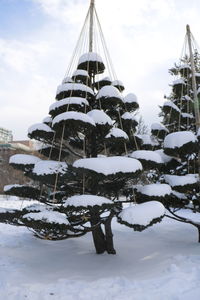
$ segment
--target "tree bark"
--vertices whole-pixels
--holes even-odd
[[[112,212],[106,221],[105,224],[105,235],[106,245],[106,249],[108,254],[116,254],[116,250],[114,249],[113,236],[113,235],[111,227],[111,223],[113,216]]]
[[[94,215],[91,217],[91,221],[90,221],[92,226],[96,226],[92,231],[93,240],[96,251],[97,254],[101,254],[105,252],[106,250],[106,245],[105,236],[102,229],[100,223],[99,225],[95,225],[98,224],[100,219],[98,215]]]
[[[198,241],[200,244],[200,226],[196,226],[196,227],[198,231]]]

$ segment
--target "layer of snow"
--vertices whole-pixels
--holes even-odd
[[[55,161],[51,160],[42,160],[38,162],[37,162],[34,167],[32,171],[35,174],[39,176],[51,174],[57,174],[57,173],[61,174],[65,174],[68,168],[68,165],[64,162]]]
[[[159,197],[163,197],[167,195],[170,195],[172,191],[171,186],[167,184],[163,184],[158,183],[154,184],[150,184],[142,186],[138,186],[137,189],[137,191],[148,196],[154,197],[153,196]]]
[[[189,174],[180,176],[176,175],[164,175],[164,179],[169,185],[173,187],[176,186],[183,186],[189,184],[194,184],[198,182],[198,175],[196,174]]]
[[[150,145],[154,146],[159,145],[158,141],[156,141],[156,139],[152,136],[148,135],[150,134],[145,134],[139,135],[139,134],[135,136],[138,136],[141,140],[142,138],[143,145]]]
[[[113,82],[112,80],[112,85],[115,86],[124,86],[124,85],[121,80],[114,80]]]
[[[181,79],[174,80],[172,84],[174,86],[175,85],[179,85],[180,84],[185,85],[185,82],[183,78],[179,78]]]
[[[63,206],[65,207],[70,206],[78,207],[81,206],[86,207],[90,206],[91,207],[96,206],[100,206],[104,204],[112,204],[114,203],[110,200],[104,197],[95,195],[74,195],[76,196],[69,197],[65,202]]]
[[[4,191],[5,192],[6,192],[12,189],[12,188],[16,188],[25,186],[26,185],[16,184],[12,184],[8,185],[5,185],[3,189]]]
[[[172,190],[172,194],[176,197],[183,200],[185,199],[186,201],[187,198],[185,194],[183,193],[182,193]]]
[[[141,159],[149,161],[153,161],[159,164],[162,164],[163,162],[160,155],[157,152],[149,150],[135,150],[137,151],[133,151],[129,156],[137,159]]]
[[[163,107],[170,107],[170,108],[175,110],[179,113],[181,113],[180,109],[171,101],[169,100],[170,101],[165,101],[163,105]]]
[[[118,138],[122,138],[128,140],[129,138],[125,131],[121,130],[123,129],[116,128],[112,128],[106,136],[105,138],[109,138],[113,137]]]
[[[95,172],[104,174],[105,175],[110,175],[115,174],[120,172],[127,173],[134,173],[137,171],[141,171],[142,167],[141,163],[137,160],[132,158],[116,156],[112,156],[114,157],[107,157],[89,158],[77,160],[74,162],[73,166],[77,168],[83,168],[95,171]]]
[[[61,100],[55,102],[49,107],[49,111],[53,111],[53,110],[57,109],[62,106],[76,104],[74,105],[79,105],[83,107],[84,106],[88,106],[89,104],[87,100],[83,98],[79,97],[67,97],[69,98],[64,98]]]
[[[79,83],[65,83],[63,84],[62,84],[58,86],[56,94],[58,94],[64,91],[75,91],[80,90],[87,93],[94,95],[94,94],[93,90],[89,87],[83,84]]]
[[[62,80],[62,84],[68,83],[72,83],[74,81],[71,79],[72,78],[68,76],[66,77]]]
[[[15,210],[13,209],[5,208],[1,208],[0,206],[0,214],[13,213],[15,213]]]
[[[179,66],[179,70],[186,69],[192,70],[191,69],[191,67],[187,64],[181,64],[183,65]]]
[[[94,82],[97,84],[99,83],[97,82],[106,81],[107,81],[111,83],[112,82],[110,78],[111,77],[105,76],[107,77],[104,77],[97,81]]]
[[[94,52],[89,52],[84,54],[79,58],[78,65],[85,62],[90,61],[92,61],[96,62],[95,61],[103,63],[101,62],[103,62],[101,56],[98,54]]]
[[[108,124],[109,124],[111,127],[113,123],[112,119],[102,110],[94,109],[90,111],[86,114],[94,120],[95,124],[101,125]]]
[[[106,98],[112,98],[110,97],[118,98],[122,100],[123,100],[122,96],[118,89],[115,87],[111,85],[107,85],[109,86],[105,86],[100,89],[96,97],[96,99],[103,98],[101,97]]]
[[[37,204],[33,204],[31,205],[26,207],[26,210],[29,212],[39,211],[37,212],[41,211],[39,212],[43,211],[47,211],[45,210],[52,208],[49,206],[44,204],[36,203]]]
[[[163,162],[163,163],[167,163],[171,161],[171,160],[174,158],[165,154],[163,149],[159,149],[154,151],[159,154]]]
[[[193,226],[164,217],[162,222],[153,226],[142,232],[136,232],[125,226],[117,223],[114,218],[112,223],[115,247],[118,255],[114,256],[105,254],[101,255],[95,255],[92,240],[91,233],[77,239],[69,239],[62,241],[52,241],[36,239],[31,232],[24,227],[17,227],[4,224],[0,224],[1,245],[0,250],[0,284],[1,298],[8,300],[19,300],[23,299],[34,300],[81,300],[85,299],[90,300],[162,300],[199,300],[200,290],[199,280],[200,276],[200,261],[198,237],[197,231]],[[4,200],[1,198],[0,203],[5,207],[21,207],[21,201]],[[194,214],[183,209],[182,216],[190,219],[195,217],[199,220],[199,214]]]
[[[163,124],[159,123],[153,123],[151,126],[151,130],[156,130],[160,131],[163,130],[167,132],[169,131]]]
[[[44,118],[42,122],[45,123],[51,123],[52,122],[52,118],[49,116],[48,116]]]
[[[53,119],[52,126],[56,126],[54,125],[61,122],[61,121],[72,120],[83,121],[81,122],[92,124],[90,125],[96,126],[94,120],[86,114],[84,113],[72,111],[68,111],[70,112],[65,112],[58,115]]]
[[[184,100],[188,101],[192,101],[191,97],[187,95],[185,95],[181,97],[181,100],[184,101]]]
[[[72,75],[72,77],[75,77],[81,75],[82,76],[89,77],[89,75],[87,71],[85,70],[78,69],[74,71]]]
[[[184,118],[193,119],[194,117],[194,115],[193,114],[185,113],[181,113],[182,118]]]
[[[133,113],[128,112],[124,112],[126,113],[122,114],[121,118],[125,120],[133,120],[137,121],[137,120]]]
[[[21,165],[33,164],[33,165],[41,160],[37,157],[33,155],[23,154],[16,154],[12,156],[11,156],[9,160],[9,163],[16,164],[23,164]]]
[[[28,134],[32,134],[34,131],[39,130],[37,131],[51,132],[53,133],[54,131],[47,125],[43,123],[37,123],[39,124],[35,124],[29,127],[28,130]]]
[[[155,201],[150,201],[148,202],[134,205],[127,208],[123,209],[119,216],[122,220],[130,224],[134,224],[146,226],[154,219],[162,217],[165,213],[165,209],[163,205],[159,202]]]
[[[136,103],[134,102],[138,103],[138,100],[136,95],[132,93],[127,94],[123,99],[123,102],[126,103]]]
[[[191,142],[195,143],[197,141],[196,137],[193,132],[189,131],[179,131],[181,132],[176,132],[168,134],[165,138],[164,141],[164,148],[171,148],[182,147],[183,145],[188,143]]]
[[[60,224],[68,225],[69,223],[67,219],[65,214],[54,211],[47,210],[43,210],[45,211],[42,211],[34,213],[29,213],[24,215],[23,218],[23,219],[39,221],[47,223],[51,223]]]

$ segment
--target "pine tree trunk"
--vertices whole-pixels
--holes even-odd
[[[196,226],[196,227],[198,231],[198,241],[200,244],[200,226]]]
[[[108,254],[116,254],[116,252],[114,248],[113,239],[113,235],[111,227],[111,223],[113,215],[111,214],[108,218],[105,223],[105,235],[106,245],[106,249]]]
[[[106,245],[105,236],[102,229],[100,224],[95,227],[95,228],[92,232],[93,240],[96,251],[97,254],[101,254],[105,252],[106,250]],[[100,218],[99,217],[98,215],[93,215],[91,218],[91,225],[94,226],[99,223]]]

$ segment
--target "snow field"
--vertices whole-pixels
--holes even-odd
[[[197,242],[197,232],[192,226],[176,222],[165,217],[162,222],[140,233],[113,221],[115,247],[118,255],[95,255],[93,248],[92,240],[90,234],[77,239],[52,242],[35,238],[26,228],[0,224],[0,299],[13,300],[25,299],[34,300],[109,300],[113,299],[124,300],[198,300],[200,293],[200,246]],[[1,207],[20,208],[21,204],[15,196],[9,200],[1,200]],[[31,204],[32,202],[24,201],[22,206]],[[184,216],[191,217],[188,212],[183,211]],[[195,216],[198,220],[200,216]]]

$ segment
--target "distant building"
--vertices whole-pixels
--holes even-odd
[[[4,142],[0,142],[0,194],[3,194],[3,189],[5,185],[18,183],[19,184],[25,184],[31,180],[27,178],[28,177],[25,177],[21,171],[15,169],[9,165],[9,160],[12,155],[19,154],[29,154],[38,155],[35,151],[35,143],[29,140],[26,141],[18,141]]]
[[[7,150],[20,150],[26,152],[33,152],[35,150],[35,146],[34,142],[27,140],[23,141],[18,141],[4,142],[0,142],[0,152]]]
[[[4,128],[0,127],[0,143],[4,143],[11,142],[13,140],[13,136],[12,131],[8,130]]]

